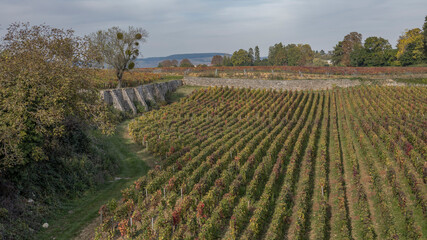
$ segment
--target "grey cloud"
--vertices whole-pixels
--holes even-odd
[[[338,0],[232,0],[120,0],[85,0],[52,0],[24,1],[0,0],[0,33],[4,34],[6,26],[15,21],[28,21],[33,24],[45,23],[56,27],[71,28],[81,35],[118,25],[124,27],[131,25],[142,27],[149,31],[150,37],[142,49],[144,56],[162,56],[176,53],[191,52],[206,52],[215,51],[231,53],[240,48],[249,48],[259,44],[262,55],[267,55],[268,47],[276,43],[308,43],[315,49],[329,50],[350,31],[361,32],[365,38],[373,35],[387,38],[394,46],[399,35],[406,29],[422,26],[427,8],[427,0],[391,0],[387,1],[371,0],[348,1]]]

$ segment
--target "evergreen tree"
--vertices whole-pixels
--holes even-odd
[[[252,66],[254,62],[254,50],[251,48],[249,48],[248,52],[251,64]]]
[[[223,58],[223,66],[233,66],[233,63],[231,61],[231,57],[225,56]]]
[[[424,48],[425,62],[427,62],[427,17],[426,15],[425,20],[423,27],[424,43]]]
[[[259,48],[257,45],[255,48],[255,65],[259,64],[260,60],[261,61],[260,57],[260,53]]]

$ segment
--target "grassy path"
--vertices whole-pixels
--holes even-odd
[[[112,136],[104,136],[94,132],[95,137],[104,142],[111,157],[116,158],[120,168],[119,173],[114,181],[106,183],[95,190],[88,192],[79,198],[66,203],[55,213],[54,217],[48,220],[49,228],[39,233],[36,239],[71,239],[77,236],[81,231],[86,229],[89,224],[95,226],[97,221],[99,207],[108,201],[113,198],[119,198],[121,194],[121,190],[141,176],[145,174],[155,162],[155,158],[131,140],[128,134],[128,125],[129,121],[125,121],[118,126],[116,134]],[[89,233],[85,233],[79,235],[79,239],[84,238],[90,239]]]
[[[155,165],[155,158],[139,145],[133,142],[128,133],[128,120],[118,125],[116,133],[112,136],[105,136],[97,132],[93,133],[94,137],[104,145],[109,156],[117,160],[120,170],[114,181],[105,184],[92,191],[88,192],[82,196],[76,199],[63,204],[53,215],[54,216],[46,221],[49,223],[49,228],[38,233],[35,239],[54,239],[58,240],[65,239],[92,239],[94,233],[94,229],[99,222],[98,209],[112,198],[121,198],[121,190],[143,175],[147,173],[149,169]],[[187,86],[183,86],[167,96],[169,103],[177,102],[180,99],[189,95],[194,90],[203,87]]]

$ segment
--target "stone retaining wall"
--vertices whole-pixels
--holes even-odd
[[[225,86],[241,88],[250,88],[261,89],[265,88],[291,90],[306,90],[310,89],[317,90],[330,89],[335,86],[340,87],[350,87],[362,84],[359,80],[340,79],[322,80],[265,80],[243,79],[236,79],[214,78],[190,77],[185,77],[183,80],[184,84],[188,85],[199,86]]]
[[[108,104],[113,105],[117,109],[121,111],[132,111],[135,115],[138,111],[136,104],[141,104],[147,112],[149,110],[148,106],[151,104],[154,104],[158,102],[165,101],[165,97],[167,93],[175,91],[178,87],[183,85],[183,82],[180,80],[174,80],[172,81],[159,83],[147,84],[132,88],[127,88],[104,90],[100,91],[101,98]]]

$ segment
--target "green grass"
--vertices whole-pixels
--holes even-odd
[[[166,94],[166,99],[168,103],[171,103],[179,101],[179,99],[180,99],[187,96],[193,92],[195,90],[203,88],[207,88],[206,87],[200,86],[193,86],[185,85],[180,87],[174,92]]]
[[[407,66],[408,67],[427,67],[427,63],[418,63],[420,64],[415,64]]]
[[[163,76],[158,80],[154,81],[154,83],[166,82],[174,80],[181,80],[185,77],[181,75],[165,75]]]
[[[164,80],[169,80],[167,81],[174,80],[180,80],[184,78],[184,76],[180,75],[164,75],[166,76],[162,76],[163,81]]]
[[[112,136],[104,136],[97,131],[92,133],[97,140],[102,142],[106,149],[108,155],[115,158],[119,164],[120,168],[119,174],[115,177],[127,178],[106,183],[94,190],[87,192],[82,196],[78,198],[65,203],[58,210],[54,212],[50,218],[45,221],[49,223],[49,228],[40,232],[35,239],[71,239],[77,236],[83,228],[93,221],[98,217],[98,211],[100,207],[112,198],[119,198],[121,194],[121,190],[141,176],[147,173],[149,169],[148,163],[155,161],[155,158],[141,147],[133,142],[130,138],[126,137],[127,133],[128,120],[118,125],[116,133]]]
[[[427,84],[427,78],[409,78],[407,79],[395,79],[396,82],[399,82],[411,84]]]

